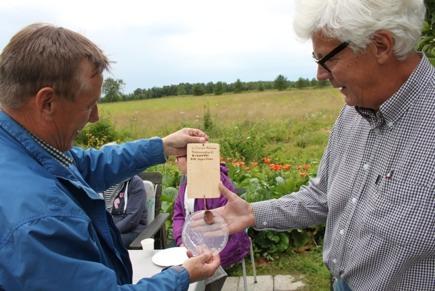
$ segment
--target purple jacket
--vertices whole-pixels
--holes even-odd
[[[221,266],[225,268],[241,261],[243,257],[247,255],[249,251],[249,239],[247,233],[244,231],[230,235],[226,247],[220,252]],[[180,185],[177,197],[173,209],[173,237],[178,247],[182,242],[182,231],[185,219],[184,198],[186,186],[186,179],[180,184]],[[228,169],[222,164],[220,168],[221,172],[221,181],[228,189],[234,192],[235,187],[228,176]],[[227,199],[222,196],[219,198],[212,198],[206,199],[207,209],[213,209],[224,205],[227,203]],[[194,211],[204,210],[204,199],[195,199]]]

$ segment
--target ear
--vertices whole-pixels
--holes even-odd
[[[56,108],[55,103],[56,102],[58,97],[55,93],[54,89],[51,87],[44,87],[39,90],[38,91],[35,96],[35,101],[38,112],[45,118],[49,120],[51,120],[52,117]]]
[[[394,48],[394,39],[392,33],[388,31],[384,30],[380,30],[376,32],[375,32],[373,36],[372,35],[373,52],[379,64],[383,64],[392,57],[394,57],[393,46]]]

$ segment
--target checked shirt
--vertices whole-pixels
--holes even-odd
[[[333,128],[316,177],[296,193],[289,194],[278,199],[253,203],[257,229],[276,229],[301,228],[317,224],[326,223],[323,254],[323,260],[335,278],[341,278],[354,290],[435,290],[435,70],[426,57],[422,56],[421,62],[400,89],[385,102],[377,112],[345,105]]]

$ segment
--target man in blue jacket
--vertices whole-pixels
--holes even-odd
[[[163,138],[143,139],[121,145],[106,146],[101,150],[72,148],[74,138],[87,122],[95,122],[99,119],[97,104],[101,94],[102,72],[108,68],[109,61],[97,46],[81,35],[67,29],[47,25],[35,24],[24,28],[13,37],[0,56],[0,153],[0,290],[186,290],[189,283],[212,275],[219,265],[219,256],[208,253],[189,259],[183,265],[170,268],[151,278],[145,278],[132,286],[132,269],[127,251],[123,248],[119,233],[105,208],[104,200],[97,193],[138,173],[152,165],[165,162],[167,155],[179,155],[185,153],[187,143],[207,141],[207,136],[198,129],[184,129]]]

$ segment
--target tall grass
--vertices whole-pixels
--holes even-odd
[[[249,160],[258,158],[265,155],[271,155],[279,160],[297,159],[308,160],[319,157],[325,145],[329,131],[343,103],[343,99],[335,89],[331,88],[298,90],[253,92],[240,94],[193,96],[182,96],[126,102],[101,104],[100,109],[102,117],[110,118],[118,131],[128,132],[131,138],[157,136],[163,136],[182,127],[189,127],[206,128],[211,139],[224,145],[224,154],[237,158],[238,150],[244,151],[244,158]]]

